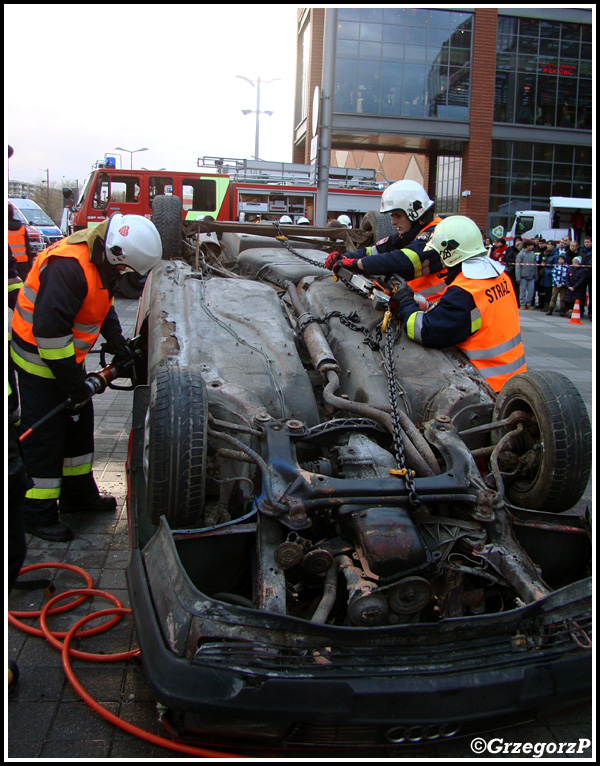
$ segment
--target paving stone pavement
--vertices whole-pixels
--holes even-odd
[[[7,642],[8,658],[17,660],[22,678],[5,706],[8,727],[5,742],[5,759],[116,759],[151,760],[181,758],[180,754],[144,741],[107,722],[80,699],[65,676],[59,652],[41,637],[29,635],[9,625]],[[117,596],[125,606],[130,606],[124,574],[129,559],[126,508],[126,484],[125,463],[131,416],[132,392],[108,390],[94,400],[96,417],[94,475],[102,490],[117,497],[117,510],[110,514],[76,514],[66,517],[76,536],[70,543],[52,543],[27,535],[28,550],[25,565],[62,561],[85,569],[93,579],[94,586]],[[581,325],[571,325],[566,319],[537,312],[521,312],[522,330],[529,369],[555,369],[568,375],[579,388],[591,414],[592,404],[593,326],[586,317]],[[104,663],[72,660],[77,678],[92,697],[126,721],[161,737],[166,734],[157,720],[155,705],[138,660]],[[543,742],[550,743],[592,741],[593,704],[589,704],[551,719],[494,733],[505,742]],[[397,748],[383,753],[355,751],[342,759],[392,758],[396,760],[421,758],[446,760],[473,758],[469,739],[415,746],[408,751]],[[138,646],[131,617],[126,617],[108,631],[74,644],[87,652],[109,654]],[[67,630],[79,616],[111,605],[97,597],[64,614],[47,618],[51,629]],[[76,573],[57,569],[38,572],[24,577],[50,577],[56,582],[56,593],[83,586],[83,579]],[[39,610],[47,599],[41,592],[14,591],[8,603],[11,610]],[[119,298],[115,303],[126,335],[131,334],[138,302]],[[591,746],[571,758],[593,759]],[[327,761],[327,754],[321,752],[310,757]],[[292,753],[279,756],[274,760],[292,759]],[[96,368],[92,356],[87,369]],[[591,482],[585,498],[591,500]],[[38,621],[26,620],[29,626]]]

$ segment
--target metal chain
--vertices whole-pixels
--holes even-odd
[[[367,328],[357,322],[360,318],[357,312],[353,312],[349,314],[343,314],[339,311],[333,311],[326,314],[323,318],[310,315],[303,323],[298,325],[296,329],[297,334],[300,336],[308,325],[314,322],[321,324],[326,324],[330,318],[338,318],[342,324],[354,331],[363,333],[364,337],[363,343],[367,344],[371,349],[375,351],[379,350],[379,344],[382,337],[381,324],[377,328],[375,338],[372,337]]]
[[[396,461],[399,467],[409,494],[409,501],[412,507],[420,506],[421,502],[418,496],[414,479],[414,472],[407,468],[404,448],[404,444],[398,406],[396,374],[394,363],[393,350],[395,341],[394,334],[388,322],[385,344],[389,395],[393,428],[393,439]]]
[[[300,253],[291,246],[282,231],[278,221],[273,221],[274,224],[277,230],[278,234],[277,238],[281,243],[291,254],[308,263],[311,265],[321,268],[325,268],[324,263],[316,261],[305,256]]]

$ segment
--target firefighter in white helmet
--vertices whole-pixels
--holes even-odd
[[[61,542],[72,539],[72,530],[59,519],[59,514],[81,511],[114,511],[117,502],[114,497],[100,495],[92,473],[93,451],[93,411],[90,389],[86,383],[85,359],[100,334],[107,340],[106,351],[114,356],[113,362],[125,373],[131,366],[131,355],[113,304],[120,271],[129,268],[144,276],[162,257],[161,237],[153,223],[141,216],[115,213],[96,227],[80,231],[50,246],[37,257],[19,294],[12,321],[11,355],[18,373],[21,408],[21,427],[23,432],[68,399],[72,408],[61,412],[32,432],[22,444],[24,459],[33,483],[20,508],[26,531],[47,540]]]
[[[352,222],[350,217],[346,214],[342,214],[337,217],[337,222],[338,222],[347,228],[352,228]]]
[[[401,319],[408,337],[426,346],[437,348],[456,346],[463,351],[494,391],[498,391],[509,377],[527,370],[521,337],[518,306],[512,283],[504,272],[504,267],[488,256],[480,231],[475,222],[464,216],[452,216],[443,220],[435,229],[426,247],[426,252],[435,251],[448,269],[446,280],[448,286],[438,303],[427,311],[422,311],[414,300],[413,290],[406,282],[395,292],[390,301],[390,308]]]
[[[396,274],[408,281],[415,291],[431,302],[439,299],[446,286],[438,272],[444,272],[444,267],[436,252],[425,252],[424,248],[435,227],[442,219],[435,216],[434,208],[435,203],[419,183],[409,180],[403,180],[390,185],[382,194],[380,212],[392,215],[390,220],[399,233],[378,241],[375,245],[342,255],[337,252],[329,254],[325,266],[336,273],[342,267],[356,273],[363,273],[368,276]]]

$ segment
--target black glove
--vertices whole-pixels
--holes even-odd
[[[115,356],[126,356],[128,351],[128,345],[126,339],[121,335],[116,335],[111,338],[106,340],[106,342],[102,344],[101,349],[106,353]]]
[[[133,351],[127,346],[125,346],[124,353],[114,356],[112,362],[117,367],[118,377],[131,377],[134,369],[135,355]]]
[[[414,301],[414,292],[404,279],[398,278],[400,280],[397,288],[391,297],[389,303],[390,310],[393,312],[397,312],[401,305],[405,303]]]
[[[81,409],[90,401],[91,397],[95,391],[95,388],[91,380],[84,380],[78,388],[69,392],[69,399],[71,403],[70,409],[76,412]]]

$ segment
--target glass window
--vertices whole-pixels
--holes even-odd
[[[382,56],[382,48],[381,44],[375,43],[371,43],[359,42],[359,59],[365,60],[366,59],[372,59],[381,60]]]
[[[407,8],[406,11],[406,25],[409,26],[414,27],[418,26],[425,27],[427,26],[428,16],[428,12],[427,10],[412,8]]]
[[[360,24],[352,22],[344,21],[340,21],[338,24],[338,31],[337,35],[338,39],[354,40],[358,40],[359,36]]]
[[[359,52],[359,45],[358,41],[354,41],[338,40],[336,50],[336,56],[343,58],[351,58],[355,59],[358,58]]]
[[[582,129],[591,130],[592,126],[592,84],[591,80],[581,79],[579,83],[577,118],[577,128]]]
[[[357,109],[357,101],[356,97],[357,89],[358,63],[356,60],[337,60],[336,65],[335,80],[336,78],[335,86],[334,109],[339,112],[356,113]]]
[[[162,195],[173,195],[173,179],[170,177],[161,177],[150,177],[148,183],[148,202],[151,207],[155,196]]]
[[[382,32],[383,28],[381,24],[361,23],[360,28],[360,40],[367,42],[381,42],[382,38]]]
[[[401,98],[402,88],[403,64],[390,64],[383,67],[381,75],[381,94],[380,113],[390,115],[401,115]]]
[[[433,28],[437,28],[449,30],[450,14],[444,11],[430,10],[428,16],[428,21],[430,30]]]
[[[405,9],[401,8],[385,8],[384,13],[383,20],[385,25],[393,25],[404,26],[405,22]]]
[[[517,105],[515,119],[515,123],[526,124],[533,124],[534,120],[535,76],[528,74],[518,74],[516,84],[516,91]]]
[[[403,61],[404,57],[404,46],[400,45],[396,45],[384,44],[382,47],[382,56],[383,60],[390,61]]]
[[[402,44],[405,38],[404,31],[405,31],[404,27],[401,27],[393,25],[383,25],[383,43],[389,43]]]
[[[365,114],[377,114],[379,103],[380,69],[380,62],[363,61],[359,61],[358,74],[358,97],[357,112]]]
[[[209,179],[182,179],[182,185],[183,209],[207,212],[216,212],[216,181]]]
[[[360,17],[361,21],[372,22],[382,22],[383,18],[383,9],[377,8],[361,8],[360,11]]]
[[[411,64],[406,64],[405,68],[402,115],[407,116],[424,116],[424,106],[425,102],[424,98],[425,86],[425,71],[422,66]]]
[[[359,21],[360,17],[360,10],[356,8],[338,8],[338,21],[348,20],[349,21]]]
[[[427,59],[427,54],[426,56],[427,49],[421,46],[407,45],[405,47],[405,63],[425,63]]]
[[[521,18],[519,21],[519,35],[522,36],[533,37],[537,38],[539,34],[540,24],[539,20],[531,19],[527,19]]]

